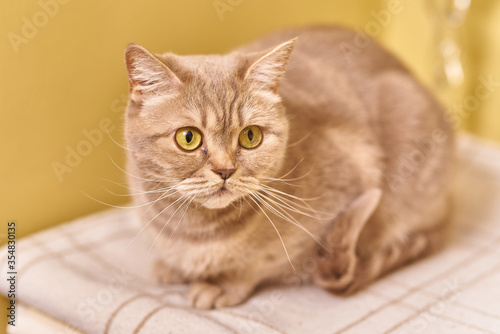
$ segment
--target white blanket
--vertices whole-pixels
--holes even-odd
[[[206,311],[191,309],[186,300],[187,286],[160,286],[153,283],[149,276],[154,257],[148,252],[151,242],[142,234],[131,244],[139,229],[137,219],[129,209],[115,209],[82,218],[33,235],[18,242],[17,306],[20,302],[31,308],[18,310],[16,328],[9,326],[9,333],[46,333],[71,333],[75,330],[90,333],[126,334],[135,333],[412,333],[500,333],[500,149],[467,137],[462,137],[459,150],[460,162],[456,186],[456,213],[449,245],[440,253],[399,270],[381,279],[362,292],[347,298],[339,297],[313,286],[273,286],[260,290],[246,303],[237,307]],[[6,248],[1,248],[0,253],[2,273],[6,274]],[[7,283],[4,278],[0,282],[0,291],[6,295]],[[46,320],[44,314],[58,320]]]

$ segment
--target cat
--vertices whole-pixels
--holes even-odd
[[[345,28],[322,26],[284,30],[264,37],[224,55],[199,55],[181,56],[170,53],[155,55],[138,45],[130,44],[125,53],[130,97],[126,112],[125,135],[128,152],[127,171],[135,202],[142,208],[141,217],[144,229],[150,233],[152,246],[158,259],[153,272],[157,280],[164,283],[190,283],[188,300],[195,308],[208,309],[237,305],[247,300],[256,288],[265,283],[284,283],[289,272],[333,292],[349,295],[397,267],[436,251],[442,245],[450,209],[450,180],[454,163],[454,135],[445,113],[437,101],[397,59],[373,41],[361,49],[346,55],[341,45],[354,41],[355,32]]]

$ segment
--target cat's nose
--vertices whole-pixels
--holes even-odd
[[[230,169],[212,169],[213,172],[219,175],[224,180],[228,179],[235,171],[237,169],[232,168]]]

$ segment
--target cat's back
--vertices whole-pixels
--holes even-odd
[[[290,70],[294,68],[293,64],[302,61],[308,61],[314,59],[317,65],[321,64],[326,65],[328,64],[341,71],[351,69],[368,72],[375,74],[390,68],[402,71],[406,71],[399,61],[393,57],[376,42],[367,36],[348,28],[337,26],[310,26],[312,27],[286,29],[269,34],[249,44],[242,47],[241,50],[250,51],[260,51],[273,48],[278,44],[297,37],[298,41],[292,54]]]
[[[375,86],[378,78],[388,73],[398,73],[404,76],[409,76],[408,71],[398,60],[372,40],[367,37],[363,37],[352,30],[335,26],[319,26],[315,27],[301,28],[283,30],[266,36],[242,48],[243,51],[263,51],[295,37],[299,37],[292,55],[284,78],[281,83],[280,92],[286,103],[294,109],[311,111],[311,117],[314,113],[319,121],[324,117],[343,117],[348,110],[351,118],[355,117],[354,112],[359,111],[369,111],[369,104],[366,100]]]

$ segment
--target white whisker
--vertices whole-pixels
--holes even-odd
[[[152,202],[148,202],[152,204],[140,215],[143,216],[159,201],[163,199],[171,196],[179,192],[175,189],[174,188],[173,192],[169,193],[170,190],[168,190],[166,191],[155,200],[151,203]]]
[[[141,193],[145,191],[141,188],[140,189],[131,187],[127,185],[121,184],[121,183],[110,180],[109,179],[99,178],[101,180],[109,182],[127,189],[131,191],[135,191],[139,193],[137,194],[143,194]],[[163,190],[169,187],[157,189],[159,188],[156,188],[162,183],[157,183],[151,188],[153,189],[149,191],[152,193],[157,190],[159,191],[157,192],[163,192]],[[129,193],[129,195],[136,195],[133,193]],[[117,194],[117,195],[122,196],[128,196],[126,195],[121,195]]]
[[[306,202],[311,201],[313,201],[317,200],[321,198],[321,196],[319,196],[311,198],[303,198],[281,191],[270,186],[269,185],[261,184],[261,187],[274,192],[288,197],[294,199],[298,200],[306,205],[310,205]]]
[[[170,240],[173,236],[177,229],[184,217],[189,208],[190,205],[193,201],[196,196],[194,195],[193,195],[190,200],[185,209],[181,217],[175,227],[170,236],[168,240]]]
[[[297,141],[291,144],[289,144],[288,143],[287,148],[292,147],[298,145],[307,139],[315,130],[312,130],[310,131],[303,137]]]
[[[293,206],[297,204],[292,202],[288,203],[287,203],[285,198],[281,198],[278,196],[274,194],[268,192],[264,192],[264,189],[259,195],[271,202],[285,209],[287,209],[298,214],[311,218],[320,220],[322,218],[318,216],[307,213],[300,210]],[[317,213],[314,211],[312,211],[313,214]],[[274,199],[272,198],[270,197],[274,197]]]
[[[151,202],[145,203],[139,205],[131,206],[121,206],[109,204],[99,200],[91,196],[85,192],[81,190],[80,191],[80,192],[89,198],[99,203],[110,207],[122,209],[131,209],[138,208],[151,204]]]
[[[267,194],[267,195],[272,197],[276,200],[280,202],[280,204],[295,212],[308,217],[316,219],[330,219],[335,217],[331,216],[327,213],[320,212],[311,207],[310,204],[304,205],[297,203],[290,199],[265,189],[260,189],[261,193]],[[326,215],[323,217],[319,216],[320,213]]]
[[[112,141],[118,146],[128,151],[132,152],[136,152],[137,151],[128,148],[118,143],[111,135],[108,130],[107,128],[106,131],[106,132]]]
[[[169,205],[163,209],[156,215],[146,224],[144,225],[136,235],[125,247],[126,248],[130,246],[149,225],[160,215],[166,210],[168,209],[181,200],[184,197],[180,197]]]
[[[299,177],[287,179],[283,178],[286,176],[282,176],[281,178],[265,178],[263,179],[274,181],[281,181],[285,182],[297,181],[302,179],[308,176],[313,170],[313,168],[310,169],[310,170],[303,175]]]
[[[116,185],[120,186],[124,188],[126,188],[130,190],[138,191],[138,189],[137,188],[133,188],[127,185],[111,180],[103,178],[99,178],[99,180],[100,180],[112,183]]]
[[[102,186],[100,186],[100,187],[109,193],[116,196],[126,197],[131,196],[136,196],[148,194],[163,193],[166,191],[170,190],[175,188],[175,186],[171,186],[169,187],[152,190],[145,191],[133,193],[121,194],[116,193]]]
[[[251,195],[250,199],[259,207],[263,214],[264,214],[275,230],[280,240],[283,247],[284,251],[291,266],[294,271],[296,270],[292,262],[290,257],[283,240],[280,233],[276,226],[272,221],[269,216],[265,213],[265,211],[258,203],[254,198],[254,194],[251,194]]]
[[[170,217],[164,225],[154,240],[148,252],[148,254],[150,253],[154,246],[154,245],[159,237],[163,232],[163,231],[169,223],[171,220],[182,207],[189,199],[189,197],[187,197],[179,206]],[[183,198],[185,197],[181,197],[179,199]],[[162,212],[164,211],[163,209]],[[156,216],[155,217],[156,219]]]
[[[132,177],[143,181],[151,182],[166,183],[175,181],[175,179],[165,180],[166,179],[158,180],[146,179],[129,173],[120,167],[111,157],[108,152],[108,157],[119,170]]]
[[[255,194],[256,196],[261,198],[261,202],[272,212],[276,215],[284,220],[289,222],[296,226],[305,232],[317,243],[324,248],[327,249],[326,247],[317,237],[301,224],[278,203],[267,198],[268,202],[265,201],[266,196],[262,195]],[[279,208],[273,207],[271,203],[279,206]]]
[[[282,179],[286,177],[292,173],[303,161],[304,159],[304,157],[300,159],[295,165],[292,169],[282,176],[277,178],[278,179]]]
[[[243,202],[242,204],[242,200],[240,197],[239,201],[239,205],[238,203],[240,209],[238,217],[236,221],[236,222],[240,222],[239,221],[241,217],[243,205],[242,206]]]

